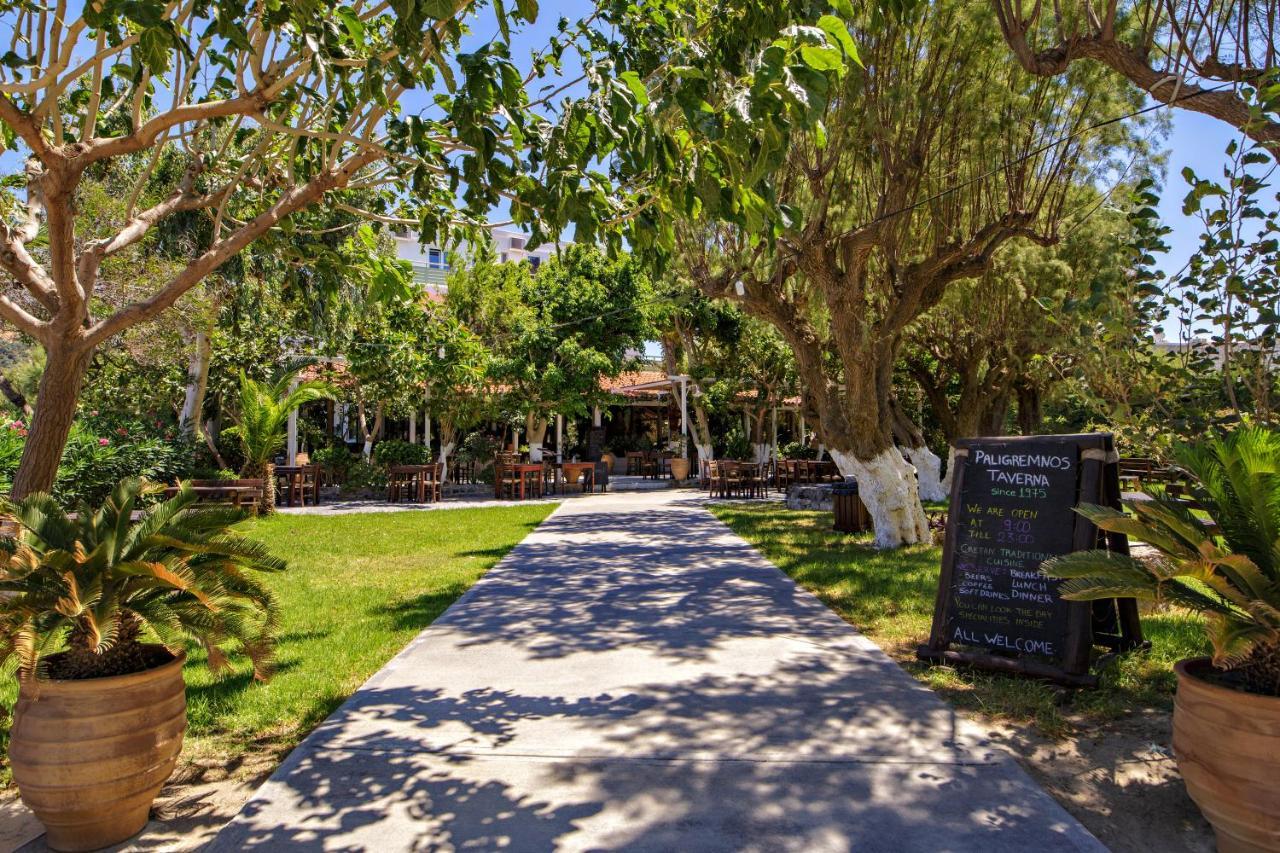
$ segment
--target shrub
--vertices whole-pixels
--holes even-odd
[[[333,482],[340,483],[346,482],[350,467],[359,459],[341,444],[316,450],[312,455],[312,462],[321,466]]]
[[[65,449],[53,491],[53,497],[65,506],[73,506],[83,502],[92,505],[102,504],[121,480],[140,477],[155,482],[168,484],[191,475],[194,452],[191,440],[180,438],[170,441],[152,437],[132,438],[122,426],[113,437],[96,435],[82,426],[73,427]]]
[[[815,459],[817,454],[816,448],[804,443],[793,441],[783,445],[779,448],[779,452],[782,458],[789,459]]]
[[[378,490],[386,487],[387,481],[385,468],[379,465],[367,463],[357,458],[348,468],[343,490],[356,491],[369,489]]]
[[[373,450],[373,458],[376,463],[384,467],[396,465],[426,464],[429,460],[429,448],[421,444],[414,444],[398,439],[380,441]]]
[[[90,418],[74,423],[68,438],[52,492],[55,499],[64,506],[76,506],[82,501],[94,506],[103,502],[119,482],[127,478],[137,477],[168,484],[191,475],[195,448],[190,439],[167,432],[157,436],[149,425],[138,422],[111,421],[117,425],[108,430],[100,428],[106,424]],[[25,443],[26,429],[21,420],[6,416],[0,426],[0,490],[8,493]],[[144,495],[145,500],[154,499],[153,495]]]
[[[480,463],[491,462],[499,451],[501,446],[499,440],[486,433],[477,431],[469,434],[464,438],[458,450],[458,456],[464,460]]]

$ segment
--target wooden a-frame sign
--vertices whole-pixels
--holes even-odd
[[[916,652],[921,660],[955,663],[1049,679],[1070,686],[1095,686],[1098,680],[1089,670],[1095,644],[1119,653],[1144,645],[1136,603],[1132,598],[1073,603],[1057,596],[1059,582],[1039,575],[1039,563],[1058,554],[1101,547],[1128,554],[1127,536],[1103,532],[1072,509],[1081,502],[1120,507],[1118,456],[1110,433],[1000,437],[963,440],[958,444],[931,639]]]

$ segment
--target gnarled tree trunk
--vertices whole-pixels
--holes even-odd
[[[37,400],[21,458],[12,486],[12,499],[18,500],[34,492],[48,492],[53,488],[60,462],[76,411],[78,396],[94,349],[78,340],[55,340],[46,346],[47,361],[39,386]]]

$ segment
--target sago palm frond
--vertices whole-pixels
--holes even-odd
[[[241,651],[252,660],[257,677],[268,676],[279,616],[274,596],[252,574],[284,570],[284,562],[270,555],[262,545],[231,532],[226,525],[242,516],[195,509],[189,488],[133,517],[150,485],[135,479],[124,481],[101,506],[71,519],[43,496],[35,495],[2,508],[20,527],[19,536],[0,551],[0,663],[14,658],[20,678],[38,677],[44,670],[43,661],[51,652],[78,649],[93,655],[107,655],[118,645],[138,642],[140,632],[148,628],[167,646],[186,640]]]
[[[1193,494],[1212,520],[1210,525],[1185,503],[1162,495],[1150,500],[1126,502],[1127,514],[1109,508],[1082,506],[1076,510],[1103,530],[1123,533],[1156,549],[1156,559],[1142,560],[1103,551],[1080,552],[1047,560],[1041,568],[1046,575],[1064,580],[1059,590],[1066,599],[1083,600],[1125,596],[1155,599],[1205,614],[1216,665],[1226,668],[1243,667],[1256,674],[1251,683],[1264,683],[1266,690],[1280,695],[1280,687],[1268,673],[1280,672],[1273,657],[1280,656],[1280,431],[1248,427],[1198,446],[1181,448],[1177,457],[1192,479]],[[1252,659],[1260,655],[1268,659],[1260,663]]]

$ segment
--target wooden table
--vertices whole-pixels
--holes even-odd
[[[539,496],[541,495],[541,484],[544,471],[543,463],[515,463],[513,464],[503,464],[500,470],[495,469],[495,497],[502,498],[502,475],[504,471],[508,471],[519,480],[519,499],[524,500],[526,496],[526,481],[533,476]]]
[[[434,500],[438,492],[440,463],[428,463],[424,464],[410,464],[389,466],[388,500],[393,502],[399,498],[399,485],[397,477],[405,480],[411,487],[419,503],[428,502],[427,487],[433,483],[431,499]]]
[[[306,485],[305,476],[309,473],[313,474],[312,504],[317,506],[320,502],[320,465],[277,465],[274,469],[275,476],[287,480],[286,497],[286,506],[294,507],[294,492],[296,487],[303,504],[306,505]]]
[[[558,466],[562,472],[565,485],[570,482],[577,484],[582,477],[581,488],[583,492],[594,491],[595,487],[595,463],[589,462],[562,462]]]

